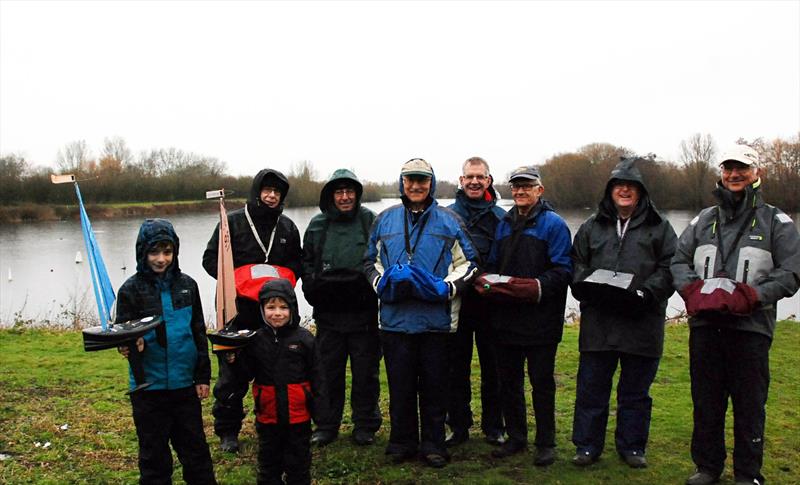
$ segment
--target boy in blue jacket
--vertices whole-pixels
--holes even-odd
[[[173,468],[170,441],[183,467],[183,478],[189,484],[216,484],[210,455],[203,427],[200,400],[207,398],[209,393],[210,367],[201,301],[196,281],[179,270],[178,259],[179,240],[171,223],[163,219],[148,219],[141,225],[136,244],[137,272],[126,280],[118,292],[116,323],[159,314],[165,322],[136,342],[140,351],[146,379],[152,385],[130,395],[139,445],[140,484],[171,483]],[[131,373],[130,382],[131,391],[137,386]],[[127,348],[121,347],[120,352],[127,357]]]

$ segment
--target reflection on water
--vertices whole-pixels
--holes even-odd
[[[87,263],[75,264],[77,251],[85,257],[79,221],[6,225],[0,227],[0,324],[8,325],[19,319],[69,324],[76,312],[97,317]],[[207,321],[212,326],[214,319],[214,296],[215,280],[206,274],[201,265],[202,254],[218,220],[218,215],[204,213],[176,215],[170,217],[180,238],[179,264],[182,270],[194,278],[199,285]],[[113,284],[116,290],[135,270],[136,265],[134,244],[142,218],[93,221],[93,227]],[[296,223],[302,235],[309,221],[319,210],[315,207],[286,209],[285,214]],[[791,299],[780,301],[778,309],[779,319],[800,314],[800,294]],[[679,235],[695,214],[683,211],[668,211],[666,215]],[[560,211],[574,234],[579,226],[590,214],[590,210]],[[668,312],[673,316],[684,309],[680,296],[673,295],[669,303]],[[394,198],[364,205],[378,212],[397,203]],[[311,308],[303,298],[302,291],[298,291],[301,315],[311,314]],[[577,310],[577,302],[569,297],[567,313]],[[439,200],[440,204],[448,205],[452,200]],[[512,202],[502,201],[504,205]]]

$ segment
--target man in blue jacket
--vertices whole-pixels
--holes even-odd
[[[497,445],[502,444],[504,431],[501,411],[499,405],[500,395],[493,338],[489,320],[489,301],[478,296],[471,286],[462,297],[458,329],[451,343],[450,393],[447,420],[452,432],[446,440],[447,446],[455,446],[469,440],[469,429],[474,422],[471,407],[471,371],[473,347],[477,347],[481,376],[481,427],[487,442]],[[464,162],[455,203],[449,207],[461,217],[482,260],[487,260],[498,222],[505,216],[505,211],[496,205],[498,197],[493,187],[493,182],[488,163],[482,157],[472,157]]]
[[[526,359],[531,382],[536,428],[534,465],[547,466],[555,461],[555,388],[554,369],[557,346],[562,337],[567,288],[571,280],[572,273],[570,232],[565,222],[542,197],[544,190],[539,172],[534,166],[524,166],[513,171],[509,179],[515,206],[511,208],[497,227],[486,269],[496,276],[487,280],[485,275],[479,278],[478,292],[493,300],[491,320],[496,336],[498,373],[500,377],[502,410],[508,438],[502,447],[491,452],[495,458],[503,458],[523,451],[527,444],[527,421],[524,391],[524,372]],[[494,287],[495,282],[500,282],[499,288]]]
[[[478,256],[466,231],[455,213],[438,205],[435,199],[435,177],[431,165],[423,159],[411,159],[403,165],[399,182],[402,203],[380,213],[373,226],[365,258],[365,267],[369,280],[376,289],[380,302],[379,326],[389,384],[391,433],[386,451],[392,462],[399,463],[416,456],[418,450],[427,465],[438,468],[445,466],[449,458],[445,445],[445,424],[448,384],[448,346],[451,335],[457,328],[461,293],[477,271],[476,262]]]

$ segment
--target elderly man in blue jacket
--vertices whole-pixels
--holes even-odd
[[[508,438],[502,447],[491,452],[495,458],[503,458],[523,451],[527,444],[528,431],[524,390],[525,360],[531,381],[533,406],[536,424],[534,466],[548,466],[555,461],[555,386],[554,371],[556,351],[562,336],[567,287],[571,280],[572,272],[570,232],[565,222],[542,197],[544,189],[539,171],[534,166],[524,166],[513,171],[509,179],[514,205],[497,226],[487,265],[490,274],[478,277],[476,287],[480,294],[493,300],[491,320],[495,332],[497,367],[500,378],[502,410]]]
[[[373,226],[365,258],[365,268],[381,302],[379,324],[389,386],[391,431],[386,453],[392,462],[399,463],[420,454],[427,465],[438,468],[446,465],[449,458],[445,445],[445,421],[447,406],[448,374],[448,343],[458,324],[460,294],[477,272],[476,261],[478,257],[468,233],[454,212],[438,205],[434,198],[436,181],[432,167],[427,161],[417,158],[405,163],[401,170],[399,185],[402,203],[381,212]]]

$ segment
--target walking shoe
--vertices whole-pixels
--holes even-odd
[[[735,480],[735,485],[761,485],[761,481],[757,479],[752,479],[736,477]]]
[[[365,446],[370,445],[374,443],[374,433],[367,430],[360,429],[353,431],[352,436],[354,443],[361,446]]]
[[[496,434],[486,434],[485,441],[490,444],[496,446],[500,446],[505,443],[505,439],[502,433],[498,433]]]
[[[310,441],[311,444],[321,447],[325,446],[331,443],[337,439],[338,433],[332,431],[324,430],[317,430],[312,433]]]
[[[519,442],[515,441],[507,440],[500,448],[496,449],[491,452],[491,456],[495,458],[505,458],[521,452],[525,449],[526,445],[524,442]]]
[[[469,440],[469,435],[467,430],[455,430],[448,435],[445,441],[446,447],[454,447],[464,443]]]
[[[554,463],[556,455],[554,447],[536,447],[536,451],[534,457],[534,462],[533,462],[535,466],[548,466]]]
[[[594,455],[587,451],[578,452],[573,456],[572,461],[573,465],[581,467],[585,467],[593,464],[598,461],[598,456]]]
[[[409,451],[391,452],[387,451],[385,454],[388,460],[389,461],[394,464],[400,464],[409,460],[416,456],[416,452]]]
[[[642,452],[633,451],[635,452],[628,454],[621,455],[622,460],[631,468],[647,468],[647,462],[645,457]]]
[[[436,453],[432,453],[424,456],[424,462],[429,466],[433,468],[443,468],[447,463],[447,458],[442,455]]]
[[[714,475],[708,472],[702,470],[698,470],[685,481],[686,485],[708,485],[719,482],[719,475]]]
[[[239,443],[237,435],[228,435],[221,437],[220,442],[220,447],[224,452],[233,453],[238,453],[239,449]]]

